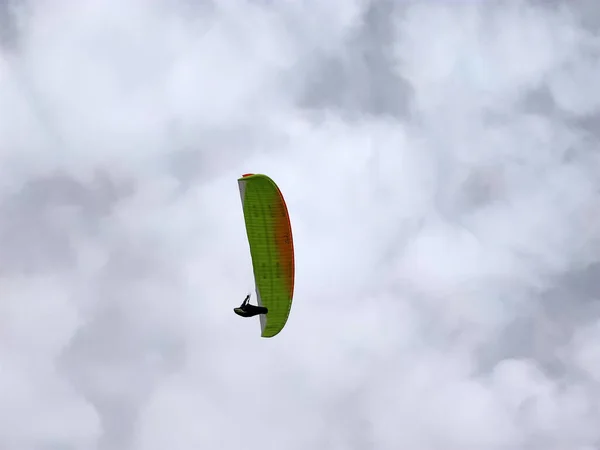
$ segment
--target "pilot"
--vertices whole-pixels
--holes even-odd
[[[261,314],[267,314],[269,310],[265,307],[261,306],[256,306],[249,303],[250,294],[248,294],[243,302],[240,307],[234,308],[234,312],[240,316],[245,317],[252,317]]]

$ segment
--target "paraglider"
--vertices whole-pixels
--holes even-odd
[[[285,201],[278,187],[272,179],[262,174],[244,174],[238,181],[246,229],[251,256],[258,307],[248,303],[251,295],[248,295],[240,307],[233,309],[241,317],[252,317],[259,314],[262,337],[274,337],[285,327],[292,305],[295,277],[295,264],[293,240],[290,219]]]
[[[240,307],[234,308],[234,312],[239,315],[243,317],[251,317],[255,316],[259,314],[268,314],[268,308],[261,306],[256,306],[249,303],[250,295],[249,293],[244,300]]]

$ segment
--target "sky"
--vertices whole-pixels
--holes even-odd
[[[591,450],[600,448],[600,175],[600,84],[600,8],[595,1],[407,1],[327,0],[269,1],[66,0],[18,2],[2,0],[0,8],[0,449],[15,450],[180,450],[196,449],[251,450]],[[296,252],[295,300],[286,328],[274,339],[261,339],[258,319],[242,319],[231,311],[255,288],[236,178],[248,172],[269,174],[284,192],[291,218]]]

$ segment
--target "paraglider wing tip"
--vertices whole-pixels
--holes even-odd
[[[254,175],[253,173],[245,173],[247,174],[243,174],[242,177],[243,178],[248,177]]]

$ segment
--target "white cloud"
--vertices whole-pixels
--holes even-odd
[[[599,44],[579,23],[576,8],[543,8],[526,3],[440,2],[369,5],[365,2],[148,2],[32,2],[13,49],[5,49],[0,70],[0,287],[0,343],[0,447],[26,449],[179,449],[196,448],[502,449],[509,448],[580,449],[597,446],[596,298],[598,157],[598,89],[592,81]],[[273,340],[260,340],[257,321],[240,319],[231,312],[253,286],[236,178],[246,172],[267,172],[281,185],[292,216],[297,259],[296,298],[287,328]]]

